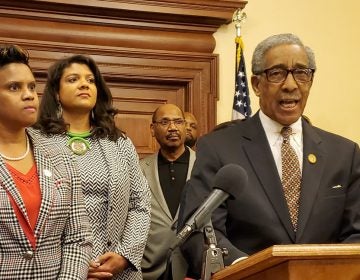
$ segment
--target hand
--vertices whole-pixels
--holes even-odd
[[[98,258],[90,263],[88,275],[88,280],[113,279],[112,277],[121,272],[125,270],[129,265],[127,259],[120,255],[113,252],[108,252],[98,257]]]

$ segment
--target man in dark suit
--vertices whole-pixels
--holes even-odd
[[[180,211],[179,228],[181,228],[192,213],[212,191],[214,176],[221,167],[231,163],[238,164],[246,170],[248,177],[248,185],[238,187],[243,189],[241,193],[235,200],[228,200],[212,213],[212,221],[217,237],[218,247],[228,249],[229,255],[224,259],[225,265],[229,265],[235,261],[273,245],[278,244],[360,242],[360,154],[358,145],[350,140],[314,127],[301,117],[303,113],[312,83],[316,66],[313,52],[301,42],[299,38],[292,34],[281,34],[267,38],[258,45],[253,53],[251,83],[255,93],[259,98],[260,110],[250,119],[209,134],[200,139],[197,145],[197,156],[192,175],[186,186]],[[202,233],[196,231],[184,244],[182,248],[194,277],[199,277],[202,264],[203,240]],[[287,178],[283,171],[297,165],[300,171],[292,173],[299,173],[299,200],[295,194],[287,196],[284,185]],[[288,159],[282,152],[283,140],[287,137],[280,134],[284,127],[293,129],[289,139],[292,151],[296,154],[297,163],[289,165],[284,162]],[[296,180],[290,183],[290,187],[296,187]]]

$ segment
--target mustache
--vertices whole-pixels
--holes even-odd
[[[181,138],[180,134],[179,133],[171,132],[173,133],[168,133],[166,136],[166,138],[170,138],[175,136]]]
[[[287,93],[283,94],[280,96],[280,100],[300,100],[302,96],[300,95],[302,94],[285,94]]]

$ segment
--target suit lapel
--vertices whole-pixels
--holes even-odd
[[[124,159],[120,158],[117,158],[117,155],[113,154],[116,149],[116,144],[115,142],[100,138],[100,139],[96,140],[99,141],[102,151],[104,154],[107,166],[112,167],[110,168],[109,169],[109,179],[108,177],[109,183],[108,182],[110,194],[109,192],[109,206],[111,201],[113,200],[112,196],[114,195],[114,191],[112,190],[111,186],[118,186],[119,184],[118,180],[119,176],[113,176],[119,172],[123,172],[119,169],[119,164],[116,162]],[[115,147],[110,147],[113,145]]]
[[[107,141],[109,140],[101,138],[96,141],[99,141],[102,151],[105,157],[106,164],[108,168],[109,175],[108,182],[109,189],[108,200],[109,198],[108,205],[111,205],[119,207],[119,199],[117,196],[119,195],[119,191],[118,187],[122,184],[120,182],[121,175],[116,176],[116,174],[122,174],[123,170],[121,170],[120,164],[116,161],[121,161],[125,159],[119,157],[113,152],[117,150],[117,143],[112,141]],[[110,207],[107,207],[108,214],[107,215],[107,224],[106,231],[108,236],[111,236],[113,230],[117,228],[116,224],[117,218],[113,211],[112,212]]]
[[[190,153],[189,162],[187,176],[187,180],[189,180],[191,175],[192,170],[196,157],[196,153],[192,150],[189,148]]]
[[[195,153],[192,149],[188,148],[190,153],[188,168],[187,177],[186,176],[186,181],[190,179],[193,166],[196,158],[196,154]],[[173,227],[176,228],[177,228],[177,224],[180,207],[180,203],[179,205],[176,214],[174,218],[174,222]]]
[[[42,146],[41,142],[36,139],[32,137],[33,144],[34,150],[34,155],[37,166],[37,170],[38,174],[41,193],[42,196],[40,209],[35,229],[35,235],[39,238],[47,220],[52,205],[54,200],[54,196],[55,180],[58,176],[56,169],[52,165],[48,155],[47,155],[46,151]]]
[[[16,204],[18,209],[19,209],[21,214],[25,219],[30,228],[30,224],[25,205],[19,192],[10,174],[7,169],[3,160],[1,158],[0,163],[0,183],[4,189],[11,197]],[[25,248],[32,249],[32,246],[24,231],[19,222],[14,222],[8,225],[12,229],[10,229],[14,234],[19,235],[15,239]],[[8,213],[6,217],[9,221],[18,221],[17,216],[9,199],[7,199],[8,203],[6,203],[7,207],[7,211]]]
[[[10,174],[5,165],[4,159],[0,159],[0,183],[3,188],[7,194],[11,196],[20,211],[21,215],[25,218],[29,226],[30,224],[29,219],[26,210],[25,205],[17,188]],[[31,245],[24,232],[19,222],[14,222],[7,225],[12,228],[8,230],[12,231],[14,234],[18,234],[19,236],[15,238],[25,248],[32,249]],[[10,221],[19,221],[16,214],[9,199],[7,199],[6,205],[8,214],[6,214],[6,218]]]
[[[55,186],[53,176],[52,177],[53,172],[51,169],[50,161],[46,155],[46,149],[43,148],[41,142],[35,137],[30,132],[28,134],[32,142],[34,155],[37,166],[39,180],[42,198],[41,199],[41,203],[37,221],[35,228],[35,234],[38,241],[36,242],[40,242],[39,238],[44,227],[51,207],[54,199],[53,186]],[[24,204],[20,194],[17,189],[4,163],[1,159],[0,170],[0,179],[1,183],[6,190],[12,197],[23,215],[29,224],[28,216],[26,210],[25,204]],[[23,232],[21,229],[17,232]],[[39,149],[43,149],[40,153]],[[20,223],[16,225],[20,227]],[[15,211],[14,214],[15,217]]]
[[[172,221],[173,219],[163,194],[160,183],[158,172],[158,166],[157,162],[158,152],[151,156],[152,157],[147,158],[145,163],[146,167],[144,170],[146,178],[148,178],[149,183],[153,198],[156,200],[168,218]]]
[[[297,235],[296,239],[300,240],[305,231],[307,222],[309,218],[311,212],[320,186],[320,182],[324,168],[326,160],[326,153],[323,149],[321,145],[321,140],[319,136],[314,131],[309,124],[303,121],[303,167],[301,187],[300,206],[299,210],[298,227]],[[308,159],[310,154],[316,157],[316,161],[310,162]]]
[[[244,151],[247,155],[254,172],[261,184],[271,204],[278,216],[283,226],[286,230],[290,238],[295,242],[295,234],[291,222],[279,175],[276,166],[268,141],[260,120],[258,112],[257,114],[245,123],[245,126],[243,136],[249,140],[244,142]]]
[[[11,195],[21,212],[29,224],[29,220],[26,211],[25,204],[24,204],[20,194],[7,168],[3,159],[0,159],[0,183],[7,193]],[[14,213],[14,217],[16,217],[15,212]],[[11,207],[10,203],[9,206]]]

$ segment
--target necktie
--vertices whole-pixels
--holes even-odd
[[[289,136],[291,135],[292,131],[292,127],[283,127],[281,131],[281,135],[283,136],[283,140],[281,148],[282,174],[282,183],[285,196],[289,210],[290,215],[293,226],[295,232],[297,228],[298,210],[299,204],[300,190],[301,174],[299,161],[294,149],[290,144]]]

